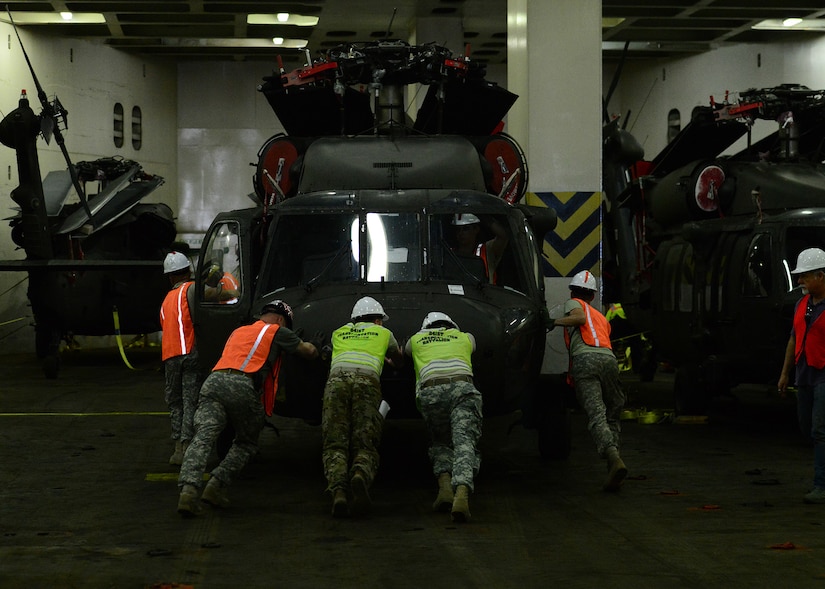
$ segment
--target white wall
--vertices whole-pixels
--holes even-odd
[[[246,196],[253,192],[252,178],[256,169],[258,151],[267,139],[276,133],[283,132],[283,128],[261,92],[255,90],[265,76],[271,75],[275,62],[271,66],[262,62],[183,63],[178,68],[178,160],[179,164],[178,187],[181,214],[178,220],[178,233],[203,233],[218,212],[253,206],[253,201]]]
[[[663,149],[667,142],[667,114],[673,107],[680,111],[683,128],[689,120],[692,109],[697,106],[708,106],[712,94],[717,101],[722,101],[726,90],[737,92],[753,88],[773,87],[785,83],[797,83],[816,89],[825,88],[825,38],[819,40],[771,45],[743,45],[721,48],[711,52],[668,62],[663,61],[650,63],[627,62],[615,94],[609,106],[609,113],[624,115],[631,110],[628,128],[644,147],[646,158],[651,159]],[[754,130],[754,140],[776,130],[776,125],[769,121],[757,121]],[[605,93],[612,79],[613,71],[608,67],[604,73]],[[732,153],[744,146],[744,139],[728,151]]]
[[[66,147],[73,162],[116,156],[137,160],[147,172],[163,176],[167,182],[148,197],[145,202],[164,202],[177,209],[176,72],[173,65],[150,61],[127,55],[104,45],[78,40],[47,38],[21,30],[20,35],[39,80],[50,100],[56,93],[68,112],[68,129],[63,131]],[[27,281],[25,272],[0,272],[0,353],[34,352],[34,340],[31,315],[26,296]],[[17,108],[21,88],[27,89],[32,108],[37,114],[41,110],[32,78],[12,27],[0,22],[0,117]],[[9,194],[19,184],[15,150],[0,145],[0,218],[15,215]],[[48,171],[66,169],[65,161],[54,140],[48,147],[40,138],[38,143],[41,171],[44,176]],[[119,101],[127,114],[124,148],[116,149],[113,142],[113,107]],[[141,107],[143,118],[143,146],[138,152],[132,148],[129,120],[134,105]],[[12,243],[6,222],[0,225],[0,259],[23,259],[26,255]],[[75,195],[69,202],[78,201]]]

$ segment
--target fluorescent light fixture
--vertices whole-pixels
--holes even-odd
[[[192,47],[207,48],[211,47],[218,48],[237,48],[241,49],[258,48],[266,48],[271,49],[273,46],[273,38],[259,39],[213,38],[173,38],[167,37],[160,40],[160,45],[168,47]],[[284,39],[280,47],[298,49],[303,49],[309,42],[304,39]]]
[[[758,30],[772,30],[817,31],[821,31],[825,32],[825,19],[767,19],[756,24],[752,28]],[[796,20],[797,24],[787,24]]]
[[[103,24],[106,22],[103,13],[63,12],[18,12],[12,12],[12,18],[15,23],[21,25],[62,24]],[[7,13],[4,11],[0,13],[0,21],[7,23],[11,23]]]
[[[602,28],[611,28],[616,26],[622,23],[625,19],[621,17],[604,17],[601,19],[601,23]]]
[[[319,17],[306,16],[290,13],[278,13],[276,14],[249,14],[247,17],[247,24],[254,25],[283,25],[285,24],[297,26],[316,26],[319,21]],[[286,16],[285,20],[282,18]]]

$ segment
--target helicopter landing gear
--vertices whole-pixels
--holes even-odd
[[[45,377],[51,379],[57,379],[59,372],[60,364],[59,347],[62,335],[60,331],[50,327],[46,324],[36,323],[35,330],[35,345],[37,357],[42,361],[42,367]]]

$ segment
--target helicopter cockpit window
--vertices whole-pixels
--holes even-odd
[[[367,213],[364,224],[354,223],[351,228],[354,260],[360,261],[360,244],[364,242],[366,249],[364,261],[367,282],[382,282],[417,281],[421,278],[420,247],[420,234],[418,216],[413,213]],[[358,230],[363,231],[365,240],[358,240]]]
[[[743,282],[743,296],[766,297],[771,291],[772,283],[771,266],[772,248],[770,234],[762,233],[754,236],[750,244],[746,260],[745,275]]]
[[[199,293],[203,301],[219,304],[236,304],[242,295],[241,279],[240,250],[238,240],[239,228],[236,222],[228,222],[220,225],[210,234],[201,250],[201,255],[204,259],[202,266],[203,290]]]
[[[512,247],[508,247],[513,238],[507,219],[500,215],[477,215],[470,213],[432,215],[430,225],[430,274],[433,279],[454,280],[460,282],[476,280],[496,285],[508,287],[525,293],[528,289],[527,282],[531,280],[525,274],[518,262]]]

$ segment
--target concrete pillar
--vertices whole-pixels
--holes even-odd
[[[508,115],[506,131],[522,145],[530,167],[528,203],[555,208],[559,216],[559,226],[545,238],[543,253],[548,305],[553,316],[560,316],[562,310],[555,308],[569,298],[568,278],[583,269],[591,270],[599,277],[601,246],[601,94],[602,90],[601,35],[601,2],[597,0],[554,0],[548,1],[508,0],[508,90],[521,96]],[[553,332],[548,339],[548,352],[545,359],[545,372],[566,371],[566,354],[560,334]]]

